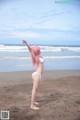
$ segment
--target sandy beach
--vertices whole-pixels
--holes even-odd
[[[36,97],[38,102],[40,103],[39,108],[40,106],[40,110],[36,111],[30,109],[31,92],[32,86],[32,80],[31,75],[33,71],[27,72],[29,71],[19,72],[1,72],[0,75],[0,111],[5,110],[10,111],[10,120],[80,120],[80,71],[78,70],[71,70],[59,71],[55,70],[57,71],[44,71]]]

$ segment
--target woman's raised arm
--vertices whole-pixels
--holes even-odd
[[[28,44],[26,40],[22,40],[23,44],[25,44],[28,48],[28,49],[31,53],[31,48],[29,44]]]

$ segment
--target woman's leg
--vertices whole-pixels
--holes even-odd
[[[35,102],[36,94],[39,84],[40,80],[39,76],[37,74],[33,76],[33,85],[32,92],[31,105],[31,109],[38,110],[40,108],[38,107],[37,107],[33,104],[37,103]]]

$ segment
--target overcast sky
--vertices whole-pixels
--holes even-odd
[[[0,44],[20,44],[22,43],[22,39],[26,39],[30,44],[42,44],[63,45],[80,45],[80,0],[0,0]]]

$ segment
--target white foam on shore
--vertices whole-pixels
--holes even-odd
[[[44,59],[62,59],[75,58],[80,58],[80,56],[44,56]],[[27,59],[31,59],[31,57],[16,57],[8,56],[6,57],[0,57],[0,59],[23,59],[23,60]]]

